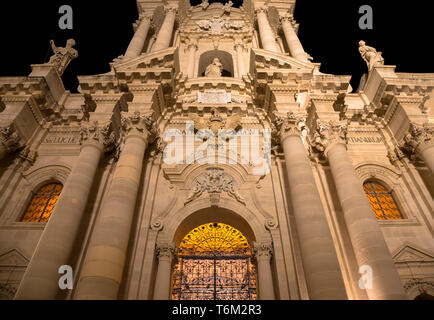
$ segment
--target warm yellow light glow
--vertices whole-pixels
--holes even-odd
[[[180,254],[182,255],[194,253],[209,253],[238,252],[242,252],[246,253],[250,252],[250,246],[247,240],[241,232],[231,226],[221,223],[207,223],[196,228],[186,235],[181,242],[179,249]]]
[[[186,235],[180,243],[177,263],[174,268],[172,282],[172,300],[256,300],[256,272],[251,260],[251,248],[246,238],[240,231],[226,224],[213,222],[199,226]]]
[[[40,188],[37,192],[33,194],[31,201],[21,221],[24,222],[35,222],[46,223],[49,219],[54,210],[56,204],[63,188],[63,185],[59,183],[50,183]]]
[[[398,220],[403,218],[394,199],[392,193],[387,190],[384,186],[379,183],[375,182],[366,182],[364,185],[364,189],[373,210],[378,220]]]

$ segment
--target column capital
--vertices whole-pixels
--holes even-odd
[[[316,129],[311,136],[310,143],[313,149],[327,156],[327,151],[335,145],[340,144],[347,145],[348,141],[347,135],[348,127],[348,121],[337,121],[333,120],[329,121],[323,121],[318,119],[316,125]]]
[[[275,110],[274,115],[275,118],[273,126],[274,132],[280,139],[281,142],[288,137],[294,135],[298,136],[302,136],[306,129],[306,115],[302,114],[297,114],[293,112],[289,112],[284,116]]]
[[[104,125],[100,125],[97,120],[92,122],[82,122],[80,125],[80,142],[83,147],[87,145],[92,145],[98,148],[102,151],[109,152],[113,150],[117,147],[118,141],[115,133],[111,128],[111,122]]]
[[[288,22],[292,24],[294,22],[294,18],[293,14],[289,11],[284,14],[285,15],[280,16],[280,21],[283,22]]]
[[[270,260],[273,254],[273,247],[272,242],[255,242],[253,246],[253,254],[255,258],[257,261]]]
[[[264,5],[265,6],[260,6],[259,8],[255,9],[255,13],[257,14],[262,13],[267,14],[268,12],[268,6]]]
[[[415,154],[423,152],[427,148],[434,146],[434,124],[425,123],[421,125],[414,123],[410,123],[409,129],[403,140],[401,144],[401,148],[410,153],[415,153]]]
[[[176,15],[178,11],[178,8],[177,8],[173,6],[165,5],[164,8],[165,13],[167,14],[171,13]]]
[[[132,134],[144,137],[145,139],[149,139],[149,137],[155,138],[158,134],[158,129],[155,122],[154,117],[154,111],[150,111],[145,112],[141,112],[137,111],[132,113],[124,112],[121,113],[121,123],[125,136]]]
[[[156,255],[159,260],[168,260],[170,261],[175,257],[177,253],[177,249],[174,243],[170,242],[164,242],[160,243],[156,243]]]
[[[14,152],[23,147],[23,142],[17,131],[14,129],[12,123],[11,125],[2,127],[0,127],[0,142],[2,149],[4,149],[6,153],[10,153]]]

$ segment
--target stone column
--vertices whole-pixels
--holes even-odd
[[[335,121],[325,122],[317,121],[317,131],[313,137],[313,146],[319,151],[323,151],[328,158],[346,224],[359,268],[365,266],[372,268],[372,289],[366,289],[367,294],[370,299],[390,300],[395,299],[407,299],[395,265],[378,223],[363,189],[362,184],[354,168],[346,149],[347,138],[346,137],[347,127],[345,122]]]
[[[298,60],[305,62],[309,62],[307,53],[305,52],[301,43],[292,25],[293,16],[289,13],[282,17],[281,18],[282,26],[285,36],[287,44],[290,50],[291,56]]]
[[[242,41],[238,39],[235,43],[235,47],[234,47],[237,54],[237,58],[238,74],[239,77],[242,78],[242,76],[246,74],[245,70],[245,66],[243,56],[244,45]]]
[[[190,39],[186,47],[186,52],[188,56],[188,61],[187,72],[188,78],[195,78],[196,55],[196,52],[198,48],[197,39]]]
[[[82,125],[82,148],[76,164],[68,178],[52,215],[43,232],[36,249],[23,277],[15,299],[34,299],[49,300],[56,299],[59,289],[58,281],[60,277],[58,270],[60,266],[69,264],[82,220],[89,198],[94,179],[103,150],[105,136],[95,121],[94,125]]]
[[[313,174],[312,170],[301,135],[305,129],[305,117],[297,116],[290,112],[286,118],[278,118],[276,122],[280,132],[281,143],[285,156],[286,169],[288,179],[293,212],[295,217],[303,264],[310,299],[347,299],[346,291],[333,240]]]
[[[170,42],[172,38],[175,21],[176,17],[176,13],[177,9],[172,7],[166,7],[165,9],[166,15],[163,23],[158,34],[156,41],[153,46],[151,51],[154,52],[162,50],[168,48],[170,44]]]
[[[153,300],[169,300],[170,298],[171,277],[172,265],[176,252],[175,244],[169,243],[161,243],[157,244],[156,251],[158,261],[158,265],[154,289]]]
[[[144,154],[148,143],[152,121],[152,114],[142,115],[137,112],[132,115],[122,115],[122,124],[126,134],[122,151],[112,178],[111,185],[106,197],[102,208],[97,218],[81,274],[75,299],[85,299],[102,300],[117,299],[123,275],[132,222],[136,205],[136,200],[142,172]]]
[[[280,52],[274,33],[270,25],[267,15],[268,8],[264,6],[256,10],[259,29],[260,36],[263,48],[270,51],[276,52]]]
[[[255,243],[253,251],[255,259],[257,263],[257,281],[259,293],[259,300],[274,300],[275,296],[273,282],[271,266],[270,261],[272,256],[273,248],[271,243],[263,242],[265,243]]]
[[[411,122],[409,129],[409,133],[405,137],[401,147],[411,153],[418,154],[424,161],[426,165],[434,176],[434,125],[430,124],[419,125]]]
[[[147,37],[151,22],[151,17],[147,16],[143,16],[141,20],[135,33],[129,45],[125,54],[125,59],[132,59],[138,57],[142,52]]]

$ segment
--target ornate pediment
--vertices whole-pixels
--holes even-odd
[[[405,244],[396,250],[395,251],[392,256],[395,262],[434,262],[434,255],[422,249],[421,249],[409,244]]]
[[[0,255],[0,267],[8,267],[12,266],[15,267],[19,266],[21,267],[25,267],[28,265],[29,261],[25,256],[16,249],[12,249]]]

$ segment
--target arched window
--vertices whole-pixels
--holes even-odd
[[[391,192],[383,185],[377,182],[370,181],[364,183],[364,189],[373,210],[376,216],[377,220],[395,220],[404,219],[393,196]]]
[[[63,188],[63,185],[59,183],[50,183],[43,186],[35,193],[33,193],[30,203],[28,206],[26,211],[21,220],[23,222],[33,222],[46,223],[49,219],[54,210],[56,204]]]
[[[172,300],[256,300],[256,274],[254,266],[251,260],[252,254],[250,245],[244,235],[239,231],[231,226],[220,223],[209,223],[197,227],[184,237],[178,249],[178,260],[173,273],[172,290]]]

